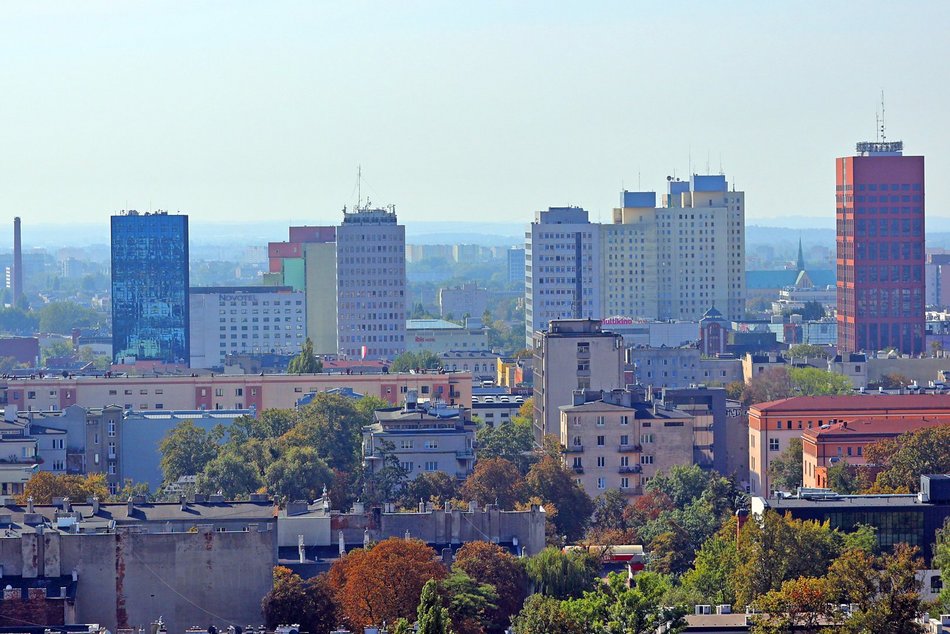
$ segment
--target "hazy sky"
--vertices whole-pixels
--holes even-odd
[[[662,189],[667,174],[688,175],[690,153],[694,171],[719,171],[720,162],[730,182],[746,192],[747,220],[833,214],[833,158],[852,153],[856,140],[874,140],[874,119],[881,89],[886,90],[888,138],[903,139],[908,153],[927,156],[927,209],[931,216],[950,216],[950,161],[949,2],[523,2],[236,2],[36,2],[0,4],[0,203],[5,218],[20,214],[29,223],[101,222],[106,232],[109,213],[122,208],[183,210],[200,222],[263,219],[327,220],[354,201],[357,164],[374,203],[396,203],[401,221],[442,220],[530,221],[536,208],[575,203],[606,219],[622,188]]]

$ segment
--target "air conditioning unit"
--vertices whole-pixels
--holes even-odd
[[[726,615],[732,613],[730,604],[718,604],[717,607],[717,614],[722,615]]]
[[[695,605],[695,615],[708,615],[712,614],[712,605]]]

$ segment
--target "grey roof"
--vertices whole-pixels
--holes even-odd
[[[606,411],[628,412],[633,411],[636,419],[670,419],[693,418],[692,414],[676,408],[667,408],[661,405],[654,410],[652,404],[643,402],[634,403],[632,407],[627,407],[604,402],[600,399],[579,405],[572,405],[560,406],[560,410],[565,412]]]
[[[242,520],[249,521],[267,521],[274,518],[274,503],[269,501],[208,502],[197,503],[189,502],[186,509],[182,510],[179,503],[151,503],[135,504],[131,516],[127,504],[100,504],[98,513],[94,515],[91,503],[71,504],[71,512],[80,514],[83,522],[90,521],[108,522],[113,520],[118,524],[137,524],[145,522]],[[23,525],[28,508],[20,505],[8,505],[0,509],[0,515],[10,514],[13,524]],[[60,507],[51,505],[34,505],[34,513],[42,516],[49,522],[55,524],[58,512],[62,516],[63,512]]]

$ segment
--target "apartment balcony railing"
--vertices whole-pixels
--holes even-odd
[[[640,473],[642,469],[641,465],[637,464],[638,465],[620,466],[617,471],[622,474],[629,474]]]
[[[622,453],[628,453],[632,452],[634,453],[638,453],[642,452],[642,445],[638,444],[622,444],[618,446],[618,451]]]
[[[565,447],[564,452],[567,453],[579,453],[584,451],[584,445],[572,445]]]
[[[583,474],[584,472],[584,467],[582,466],[575,466],[571,468],[574,470],[573,471],[578,474]]]

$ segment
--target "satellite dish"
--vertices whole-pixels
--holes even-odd
[[[667,181],[671,181],[673,180],[672,176],[669,175],[666,177]]]

